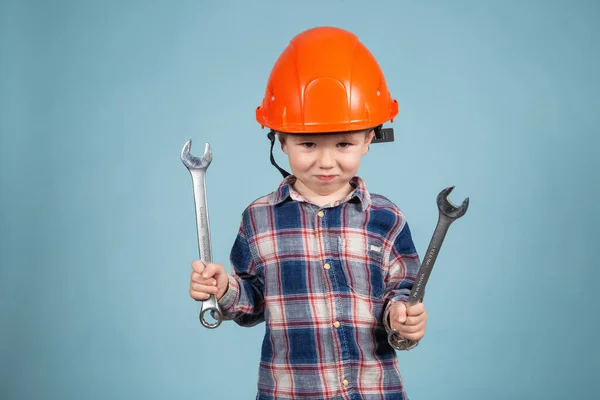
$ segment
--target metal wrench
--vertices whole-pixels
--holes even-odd
[[[407,308],[417,304],[422,301],[424,294],[424,290],[445,237],[448,229],[452,222],[461,217],[465,214],[468,208],[469,198],[467,197],[459,207],[455,205],[447,198],[454,188],[454,185],[441,191],[437,197],[437,204],[439,212],[438,222],[427,250],[425,254],[425,258],[418,271],[416,279],[406,303]],[[391,330],[388,336],[389,340],[396,343],[402,350],[408,350],[414,348],[419,342],[403,338],[399,340],[393,339],[398,332],[397,330]]]
[[[188,169],[192,177],[194,199],[199,252],[201,261],[206,265],[212,262],[212,254],[206,192],[206,184],[205,180],[206,172],[212,160],[212,152],[209,143],[206,143],[205,148],[204,155],[200,157],[193,156],[190,152],[192,140],[190,139],[185,144],[181,152],[181,159],[183,163]],[[218,327],[222,321],[222,314],[217,303],[215,295],[211,294],[208,299],[203,302],[199,318],[203,326],[212,329]],[[208,311],[216,321],[215,323],[209,323],[204,316]]]

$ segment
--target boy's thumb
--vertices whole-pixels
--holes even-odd
[[[400,323],[404,323],[406,321],[407,315],[407,311],[405,303],[398,303],[398,320]]]

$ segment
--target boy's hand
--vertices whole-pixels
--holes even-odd
[[[190,282],[190,296],[194,299],[200,301],[207,300],[211,294],[215,294],[217,301],[224,295],[228,288],[228,276],[225,269],[221,264],[212,263],[205,265],[201,260],[196,260],[191,263],[192,270]]]
[[[392,305],[389,315],[389,320],[391,328],[396,330],[406,339],[418,341],[423,338],[425,332],[427,317],[426,309],[423,303],[419,303],[411,307],[407,308],[405,302],[397,302]]]

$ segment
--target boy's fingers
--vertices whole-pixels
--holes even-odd
[[[192,283],[190,287],[191,287],[191,290],[198,293],[202,293],[215,294],[218,290],[217,286],[213,285],[209,285],[196,283]]]
[[[206,279],[206,278],[210,278],[214,276],[219,270],[219,264],[208,264],[202,273],[202,277]]]
[[[424,313],[425,311],[425,307],[423,303],[419,303],[406,309],[406,312],[408,316],[417,316]]]
[[[197,292],[191,289],[190,290],[190,295],[193,299],[198,300],[206,300],[209,298],[210,294],[202,292]]]
[[[408,318],[407,316],[405,323],[404,321],[404,325],[410,326],[414,326],[420,324],[422,321],[423,323],[423,318],[421,316],[413,317],[409,316]]]
[[[212,286],[216,286],[217,282],[216,279],[212,278],[205,278],[199,273],[195,271],[192,271],[191,276],[191,282],[193,282],[207,285]]]
[[[215,264],[208,264],[201,273],[202,277],[206,279],[214,276],[217,270],[217,268]]]
[[[205,264],[200,260],[194,260],[191,265],[192,269],[190,281],[189,293],[192,298],[199,301],[204,301],[208,299],[210,295],[216,295],[219,291],[217,279],[216,279],[215,275],[219,270],[220,265],[216,264]]]
[[[397,303],[394,307],[389,319],[393,322],[393,324],[399,331],[407,333],[413,333],[417,332],[425,327],[426,319],[426,313],[424,305],[421,303],[415,305],[407,308],[405,303]]]
[[[403,329],[412,329],[417,326],[422,326],[424,322],[422,318],[420,317],[407,317],[405,321],[401,323],[398,319],[394,320],[398,330]]]
[[[395,307],[395,313],[394,317],[395,321],[399,322],[400,323],[404,323],[406,320],[407,316],[406,311],[406,307],[405,303],[399,302]]]
[[[414,325],[408,325],[404,324],[399,327],[398,331],[402,334],[409,334],[416,333],[421,331],[425,329],[425,325],[424,321]]]
[[[194,260],[191,265],[192,269],[199,274],[202,274],[205,268],[205,264],[200,260]]]
[[[217,269],[217,265],[215,264],[207,264],[209,265],[204,264],[201,260],[195,260],[192,264],[192,268],[194,272],[198,273],[202,278],[206,279],[211,277],[216,274]]]
[[[421,340],[424,336],[424,332],[405,333],[404,334],[400,332],[400,335],[406,339],[413,340]]]

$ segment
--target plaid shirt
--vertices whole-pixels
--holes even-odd
[[[343,200],[322,208],[310,203],[292,188],[296,178],[292,175],[285,178],[276,191],[255,201],[244,210],[239,231],[231,252],[231,260],[234,270],[229,279],[229,289],[219,302],[224,318],[243,326],[253,326],[264,321],[266,328],[260,360],[257,399],[406,399],[395,350],[388,338],[387,313],[392,302],[407,300],[419,266],[419,261],[405,217],[394,204],[381,195],[369,194],[362,179],[357,176],[350,182],[355,189]]]

